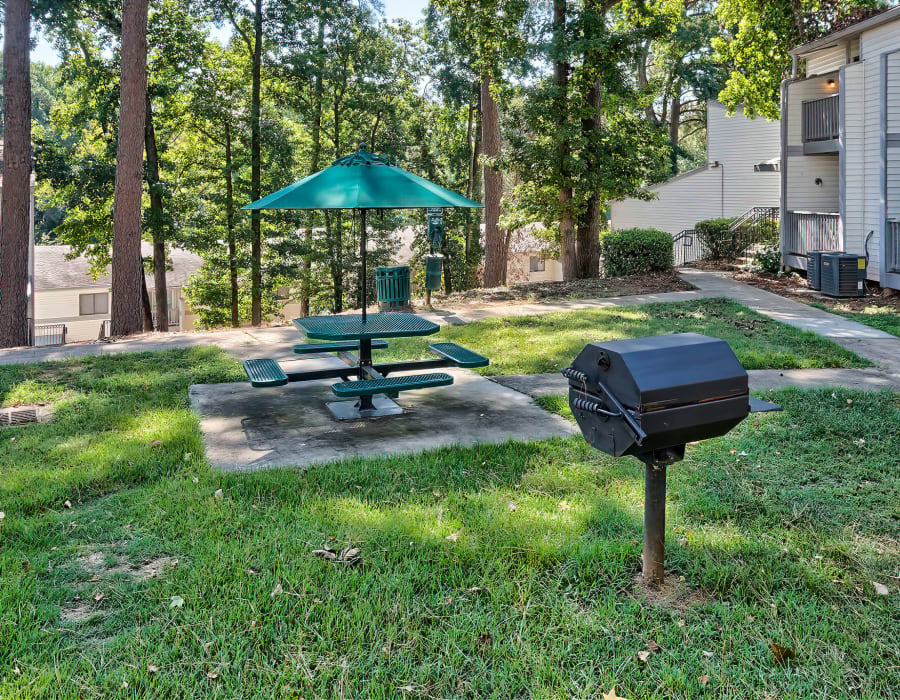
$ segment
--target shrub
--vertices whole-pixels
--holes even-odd
[[[772,274],[780,273],[782,260],[781,252],[779,245],[770,245],[761,246],[755,257],[756,259],[756,265],[763,271]]]
[[[674,265],[672,236],[665,232],[654,229],[640,229],[636,228],[616,231],[606,231],[600,237],[600,252],[603,262],[604,275],[608,277],[624,276],[651,272],[672,270]]]
[[[705,251],[704,257],[712,259],[725,259],[730,260],[740,256],[743,252],[744,247],[742,237],[736,235],[728,228],[733,220],[726,218],[716,218],[702,221],[695,224],[694,230],[699,238]]]

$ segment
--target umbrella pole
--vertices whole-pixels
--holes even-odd
[[[360,246],[361,268],[360,276],[361,286],[362,323],[366,323],[367,317],[366,309],[367,305],[367,290],[366,267],[366,216],[367,210],[364,208],[360,210]]]

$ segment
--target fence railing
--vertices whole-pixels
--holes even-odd
[[[806,212],[789,211],[787,215],[784,246],[786,254],[804,256],[811,250],[837,250],[839,246],[840,213]]]
[[[696,262],[701,256],[701,247],[700,240],[693,229],[686,229],[675,235],[673,239],[673,245],[674,263],[675,267],[681,267]]]
[[[900,221],[886,221],[886,233],[887,269],[891,272],[900,272]]]
[[[802,101],[802,142],[833,140],[839,138],[840,126],[839,95],[834,95],[823,98]]]
[[[751,256],[756,249],[767,244],[777,244],[779,227],[779,209],[775,207],[754,207],[734,219],[727,230],[716,236],[714,240],[705,241],[694,229],[686,229],[673,236],[673,256],[676,267],[692,264],[703,259],[723,258],[734,259]]]
[[[31,345],[35,347],[62,345],[66,344],[66,337],[67,329],[65,324],[61,323],[53,324],[42,324],[34,326],[34,334],[32,340]]]

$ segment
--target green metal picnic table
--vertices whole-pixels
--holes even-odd
[[[430,335],[439,331],[438,324],[411,313],[391,313],[322,316],[298,318],[292,322],[310,340],[329,341],[321,343],[307,343],[294,346],[294,353],[301,354],[333,352],[348,366],[285,374],[274,360],[247,360],[243,364],[254,387],[278,386],[293,382],[340,378],[344,381],[332,385],[332,392],[339,397],[354,397],[354,400],[330,402],[325,405],[339,421],[402,414],[404,410],[393,400],[403,391],[450,385],[454,378],[445,372],[388,377],[392,373],[448,367],[474,368],[489,365],[489,359],[454,343],[446,342],[430,344],[428,349],[438,357],[419,360],[373,363],[372,349],[384,349],[388,345],[384,338],[414,337]]]

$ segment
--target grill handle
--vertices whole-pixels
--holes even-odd
[[[594,404],[599,410],[592,408],[588,409],[585,405],[584,409],[592,412],[613,417],[621,416],[634,436],[638,446],[642,445],[647,436],[630,412],[624,407],[602,381],[598,379],[594,382],[616,411],[612,412],[600,408],[599,404]],[[568,367],[562,370],[563,376],[573,381],[580,382],[587,390],[587,375],[571,367]]]

